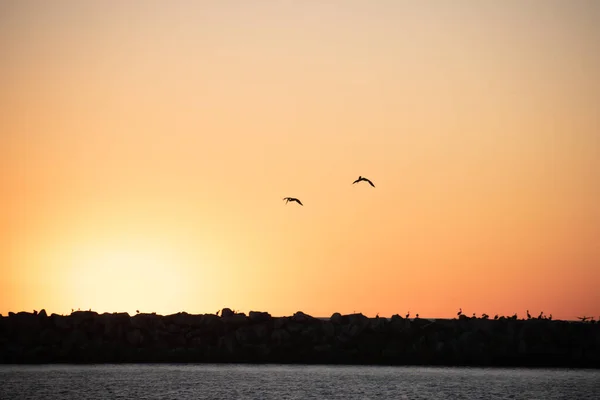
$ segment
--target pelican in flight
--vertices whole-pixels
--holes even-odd
[[[359,178],[353,182],[353,184],[357,183],[361,181],[365,181],[369,183],[372,187],[376,187],[375,186],[372,182],[372,181],[367,178],[360,176],[359,177]]]
[[[296,202],[302,206],[303,206],[302,202],[299,199],[291,197],[286,197],[282,200],[285,200],[287,205],[288,202]]]

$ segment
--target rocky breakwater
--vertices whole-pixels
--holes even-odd
[[[337,313],[326,319],[314,318],[301,312],[289,317],[273,317],[264,312],[251,312],[247,315],[224,309],[220,316],[214,314],[194,315],[183,313],[164,316],[152,314],[103,313],[78,311],[66,316],[54,314],[18,312],[0,318],[0,363],[46,363],[201,362],[304,363],[414,365],[542,366],[600,368],[600,324],[562,321],[505,319],[492,320],[461,317],[450,320],[405,319],[397,315],[390,318],[368,318],[361,314],[341,315]]]

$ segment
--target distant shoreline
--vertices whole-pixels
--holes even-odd
[[[328,318],[315,318],[300,312],[288,317],[273,317],[265,312],[236,313],[225,308],[220,315],[210,314],[196,315],[181,313],[164,316],[153,314],[98,313],[91,311],[77,311],[65,316],[55,314],[18,312],[0,318],[0,363],[7,364],[188,363],[284,364],[305,365],[348,365],[478,367],[568,368],[600,369],[600,323],[538,319],[521,320],[501,317],[497,320],[465,317],[454,319],[407,319],[396,315],[390,318],[368,318],[361,314],[342,315],[337,312]]]

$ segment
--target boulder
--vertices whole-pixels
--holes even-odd
[[[91,311],[76,311],[72,313],[71,313],[70,317],[72,322],[74,326],[78,326],[88,322],[93,322],[94,320],[98,315],[98,313]]]
[[[36,330],[40,329],[41,325],[40,320],[36,314],[25,312],[19,312],[15,314],[10,312],[9,316],[9,324],[13,326],[16,330],[25,330],[29,331]]]
[[[341,314],[337,312],[331,315],[330,320],[333,324],[339,325],[343,323],[343,318]]]
[[[205,314],[202,319],[202,327],[215,331],[217,331],[218,330],[222,323],[221,318],[218,316],[214,314]]]
[[[134,328],[144,330],[150,330],[163,329],[164,325],[163,318],[155,314],[150,314],[142,313],[136,315],[131,318],[131,326]]]
[[[260,342],[259,337],[256,331],[253,326],[246,326],[238,328],[235,332],[235,337],[237,342],[241,344],[255,344]]]
[[[371,331],[378,333],[383,333],[386,331],[388,322],[385,318],[376,318],[371,320],[370,319],[369,328]]]
[[[369,323],[369,318],[367,317],[361,313],[356,313],[348,315],[348,320],[350,324],[355,325],[361,325],[361,326],[370,324]]]
[[[143,336],[140,330],[138,329],[133,329],[135,330],[128,331],[126,335],[126,339],[129,344],[135,347],[140,346],[143,342]]]
[[[234,313],[230,308],[223,308],[221,311],[221,317],[225,317],[226,318],[231,317],[235,314]]]
[[[251,322],[256,323],[265,322],[270,321],[271,317],[271,315],[267,312],[250,311],[249,314],[249,318]]]
[[[237,347],[237,342],[234,334],[228,334],[219,338],[218,347],[219,351],[227,356],[234,355]]]
[[[281,329],[285,327],[285,325],[291,321],[291,317],[279,317],[274,319],[273,328],[276,329]]]
[[[271,334],[271,340],[274,344],[279,346],[288,344],[289,343],[291,338],[291,334],[287,331],[284,329],[275,329]]]
[[[333,322],[331,321],[326,321],[322,323],[321,328],[322,326],[323,335],[327,338],[331,338],[335,336],[335,326]]]
[[[71,329],[72,325],[71,318],[67,316],[58,315],[53,313],[54,314],[51,314],[50,318],[54,327],[60,330],[67,330]]]
[[[202,326],[203,322],[203,315],[197,315],[189,314],[185,312],[178,313],[167,316],[167,319],[175,325],[185,327],[197,327]]]
[[[61,335],[59,332],[52,328],[46,328],[40,333],[39,342],[40,344],[45,345],[53,345],[57,344],[61,342]]]
[[[246,324],[249,321],[245,314],[235,314],[225,317],[221,317],[222,322],[227,325],[231,325],[238,326]]]
[[[298,311],[293,315],[292,319],[294,322],[301,323],[309,322],[310,321],[315,320],[315,318],[311,316],[300,311]]]

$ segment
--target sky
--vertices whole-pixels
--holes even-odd
[[[552,314],[556,320],[600,315],[600,51],[600,2],[592,0],[422,1],[385,0],[273,1],[26,1],[7,0],[0,3],[0,313],[40,310],[64,314],[82,308],[102,312],[213,313],[225,306],[241,312],[266,311],[278,316],[302,311],[315,316],[359,312],[369,316],[414,315],[430,318],[453,318],[460,307],[466,315]],[[360,175],[370,178],[377,187],[351,183]],[[285,196],[298,197],[305,206],[282,201]]]

